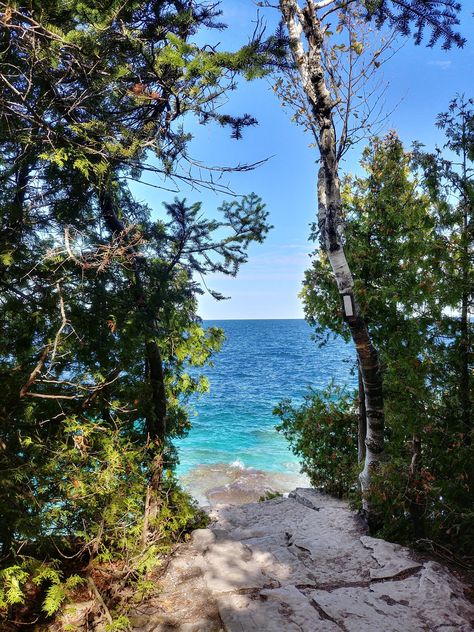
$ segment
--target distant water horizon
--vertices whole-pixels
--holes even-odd
[[[175,441],[180,458],[177,473],[185,487],[203,504],[222,502],[244,502],[267,490],[288,491],[300,484],[307,484],[307,478],[300,475],[300,465],[283,436],[274,428],[279,420],[272,414],[275,407],[281,400],[289,398],[300,404],[309,389],[322,390],[332,381],[339,385],[355,389],[356,381],[353,371],[355,358],[354,349],[340,338],[332,339],[322,349],[312,338],[312,329],[304,319],[221,319],[203,321],[204,327],[218,326],[224,330],[226,339],[220,352],[213,357],[213,367],[206,367],[201,371],[210,381],[210,391],[193,403],[196,414],[192,419],[193,426],[186,438]]]
[[[257,318],[249,317],[247,318],[242,318],[236,319],[232,318],[210,319],[202,319],[202,323],[212,322],[210,323],[219,322],[227,322],[231,321],[235,322],[246,321],[286,321],[295,320],[302,321],[306,322],[304,318],[299,318],[294,317],[288,318]]]

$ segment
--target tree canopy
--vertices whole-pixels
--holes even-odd
[[[247,259],[248,245],[263,240],[269,228],[264,204],[254,193],[222,203],[218,210],[206,214],[199,203],[181,199],[153,209],[135,199],[129,184],[148,172],[222,190],[211,176],[194,176],[186,147],[191,138],[184,126],[188,117],[228,127],[235,140],[255,121],[250,115],[230,116],[217,109],[223,94],[233,88],[238,73],[250,78],[264,73],[263,44],[257,39],[233,54],[195,45],[191,39],[199,28],[222,28],[215,7],[197,3],[165,2],[113,2],[29,2],[22,5],[1,4],[2,37],[0,127],[0,211],[3,229],[0,241],[0,272],[2,327],[0,358],[3,392],[0,414],[2,486],[0,544],[6,566],[1,575],[0,608],[12,611],[25,601],[25,584],[49,585],[42,609],[50,616],[82,578],[73,571],[103,563],[116,581],[128,581],[148,568],[180,534],[202,518],[187,496],[178,488],[172,472],[176,457],[171,440],[190,429],[188,398],[207,389],[207,381],[198,373],[222,343],[222,331],[202,328],[197,312],[197,296],[205,290],[205,276],[214,271],[233,276]],[[156,187],[168,187],[162,177]],[[64,557],[75,562],[57,564]]]
[[[218,5],[190,0],[70,0],[0,2],[0,284],[2,401],[0,407],[0,611],[9,619],[53,616],[71,592],[99,571],[120,590],[136,582],[188,531],[206,519],[179,486],[173,472],[177,459],[172,440],[189,432],[192,400],[209,388],[202,371],[222,345],[223,331],[202,326],[197,307],[198,294],[209,291],[217,301],[225,298],[208,286],[207,277],[215,272],[234,277],[247,259],[250,245],[263,242],[270,228],[265,203],[254,193],[223,200],[210,210],[190,196],[150,207],[136,198],[132,184],[154,176],[153,189],[179,192],[179,183],[228,193],[220,175],[230,168],[209,169],[191,156],[190,122],[224,127],[236,142],[258,121],[250,114],[225,112],[225,99],[241,77],[248,80],[279,72],[274,89],[311,136],[320,154],[317,174],[318,214],[310,235],[321,244],[303,290],[306,314],[321,339],[335,333],[356,342],[360,390],[354,395],[333,389],[309,394],[302,407],[284,401],[277,409],[282,428],[314,484],[336,494],[356,496],[377,532],[406,541],[428,537],[452,546],[472,546],[472,328],[473,102],[459,97],[437,121],[447,143],[431,154],[419,143],[409,153],[394,132],[372,139],[362,157],[363,177],[341,176],[341,158],[370,131],[371,98],[356,106],[361,88],[374,78],[392,39],[375,40],[368,24],[388,27],[420,44],[463,47],[464,41],[457,27],[461,4],[453,0],[280,0],[284,26],[268,39],[258,25],[248,43],[233,53],[198,41],[200,31],[224,29]],[[243,172],[257,165],[244,163],[232,169]]]

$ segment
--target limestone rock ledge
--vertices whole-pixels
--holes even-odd
[[[474,606],[464,597],[464,585],[438,563],[417,561],[408,549],[366,535],[361,524],[345,503],[308,489],[297,489],[287,498],[278,498],[261,503],[218,507],[213,510],[211,527],[193,532],[192,540],[172,562],[163,589],[163,599],[174,605],[166,610],[144,611],[132,623],[136,632],[299,632],[472,632],[474,628]]]

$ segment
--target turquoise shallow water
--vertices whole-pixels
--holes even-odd
[[[201,491],[220,484],[239,481],[236,472],[261,471],[268,473],[291,475],[299,472],[299,466],[286,441],[274,428],[278,420],[272,413],[273,408],[281,399],[289,397],[300,403],[308,387],[324,389],[332,378],[337,384],[355,386],[355,378],[351,371],[354,364],[353,348],[339,339],[332,341],[321,350],[311,338],[311,329],[304,320],[227,320],[223,321],[205,321],[204,326],[218,326],[224,329],[227,338],[223,348],[214,358],[214,367],[204,370],[211,383],[211,391],[196,402],[197,415],[194,419],[192,430],[186,438],[177,442],[180,458],[177,473],[190,488],[199,477]],[[231,481],[227,477],[232,471],[234,475]]]

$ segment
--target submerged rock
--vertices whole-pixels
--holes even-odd
[[[273,492],[288,493],[297,486],[309,484],[306,476],[295,472],[274,472],[245,466],[238,460],[233,463],[217,463],[200,465],[194,468],[187,474],[181,477],[181,481],[186,489],[197,499],[201,506],[211,508],[221,504],[240,505],[246,503],[257,502],[261,497]]]

